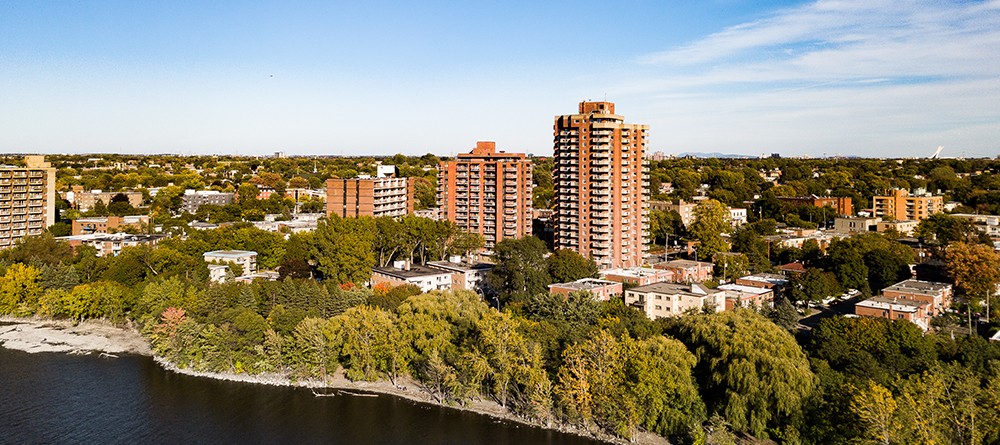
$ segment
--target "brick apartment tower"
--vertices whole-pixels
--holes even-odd
[[[360,177],[352,179],[342,179],[336,178],[327,180],[326,212],[327,216],[335,214],[341,217],[354,217],[365,216],[380,217],[384,216],[398,217],[413,213],[414,199],[414,183],[407,178],[386,177],[380,178]]]
[[[642,266],[648,235],[648,179],[643,157],[648,125],[625,124],[623,116],[616,115],[614,102],[580,102],[578,114],[555,117],[554,129],[555,247],[575,250],[585,257],[593,258],[600,269]]]
[[[44,156],[24,156],[25,167],[0,166],[0,249],[11,247],[24,237],[42,234],[45,229],[55,223],[55,169],[49,163],[44,161]]]
[[[438,184],[438,205],[442,213],[442,218],[452,221],[464,230],[483,235],[486,249],[492,250],[495,244],[503,239],[518,238],[532,234],[532,164],[523,153],[496,152],[495,142],[478,142],[471,153],[458,155],[456,160],[440,162]]]

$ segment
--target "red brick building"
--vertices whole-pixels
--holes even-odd
[[[554,166],[553,177],[555,193],[555,247],[574,250],[585,257],[593,258],[600,269],[627,268],[642,265],[648,234],[648,184],[644,156],[648,126],[639,124],[625,124],[623,116],[615,115],[615,104],[610,102],[580,102],[577,114],[557,116],[554,122]]]
[[[496,243],[506,239],[517,239],[532,233],[532,163],[523,153],[498,152],[494,142],[480,141],[471,153],[458,155],[456,160],[440,162],[438,178],[438,203],[442,218],[452,221],[464,230],[482,235],[485,239],[485,247],[491,250]]]

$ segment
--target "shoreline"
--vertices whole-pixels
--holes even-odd
[[[179,367],[161,357],[154,355],[147,340],[129,323],[124,328],[102,320],[89,320],[78,323],[72,321],[35,318],[0,316],[0,323],[8,324],[0,327],[0,347],[32,353],[49,352],[86,355],[96,353],[114,357],[118,354],[131,354],[151,357],[164,370],[183,375],[239,383],[299,388],[336,390],[338,396],[359,396],[349,391],[361,391],[372,395],[397,397],[405,400],[487,416],[492,418],[610,443],[623,444],[632,443],[669,444],[668,440],[655,434],[640,432],[632,442],[600,431],[595,432],[567,425],[547,425],[517,416],[495,402],[478,398],[467,401],[465,405],[441,402],[421,387],[420,383],[408,376],[399,377],[395,384],[385,379],[373,382],[348,380],[343,374],[343,370],[338,370],[328,381],[310,380],[294,381],[284,374],[278,373],[256,374],[257,375],[199,371]]]

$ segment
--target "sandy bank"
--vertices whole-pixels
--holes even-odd
[[[7,348],[31,353],[52,352],[79,354],[99,353],[152,355],[148,344],[137,330],[119,327],[105,321],[85,321],[74,325],[72,321],[8,317],[0,317],[0,322],[13,324],[0,326],[0,346]]]

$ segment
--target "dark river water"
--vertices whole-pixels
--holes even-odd
[[[0,348],[0,444],[80,444],[481,444],[598,444],[584,438],[497,420],[490,417],[418,403],[387,396],[371,397],[340,396],[315,398],[309,390],[218,381],[175,374],[164,370],[147,357],[126,356],[116,359],[48,353],[32,354]]]

